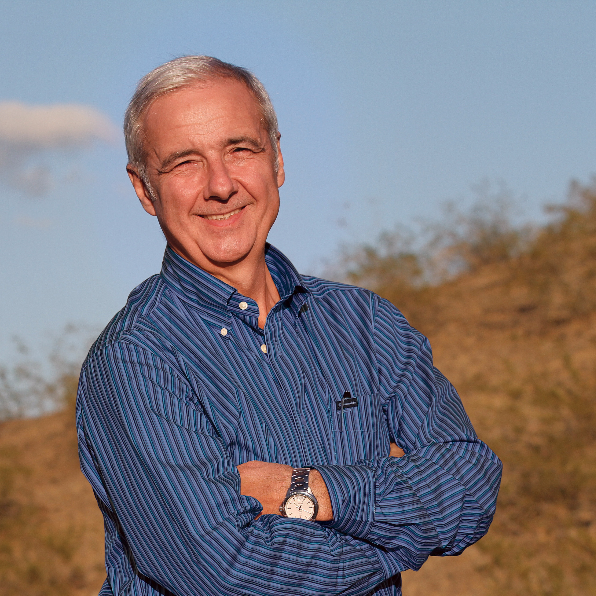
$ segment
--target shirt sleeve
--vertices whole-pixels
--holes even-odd
[[[401,313],[387,301],[374,297],[374,337],[379,383],[379,399],[383,400],[390,438],[406,452],[402,458],[385,457],[372,461],[361,461],[349,466],[317,466],[327,485],[335,519],[325,525],[340,532],[365,540],[386,550],[403,569],[418,569],[429,555],[456,555],[478,540],[486,533],[494,515],[502,468],[501,460],[477,437],[454,386],[432,365],[432,353],[428,340],[409,325]]]
[[[258,500],[240,494],[240,477],[208,417],[192,397],[191,389],[181,376],[156,355],[133,342],[121,341],[103,347],[87,360],[81,376],[77,406],[77,420],[81,466],[94,491],[106,524],[106,566],[113,593],[118,593],[129,584],[141,580],[149,586],[157,585],[177,595],[279,595],[281,586],[290,593],[309,595],[362,594],[399,571],[392,559],[381,555],[376,547],[317,523],[268,515],[255,519],[262,509]]]

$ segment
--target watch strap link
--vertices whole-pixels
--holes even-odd
[[[291,481],[290,486],[286,494],[286,499],[297,491],[312,492],[309,487],[309,482],[310,468],[294,468],[292,472]]]

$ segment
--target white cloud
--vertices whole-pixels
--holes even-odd
[[[17,102],[0,102],[0,142],[8,144],[45,149],[76,147],[86,144],[95,139],[107,141],[115,140],[116,132],[115,127],[105,115],[91,107],[82,105],[69,104],[42,106],[30,106]]]
[[[70,104],[39,106],[29,106],[19,102],[0,102],[0,180],[28,195],[37,196],[47,193],[55,181],[50,166],[44,161],[52,152],[86,148],[96,141],[112,142],[117,138],[118,130],[108,117],[89,106]]]

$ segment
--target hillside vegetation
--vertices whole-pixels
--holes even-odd
[[[504,476],[494,523],[486,537],[457,558],[433,558],[418,572],[404,573],[405,596],[556,596],[586,596],[596,594],[596,379],[596,184],[589,186],[572,185],[569,202],[555,210],[553,222],[536,231],[511,225],[504,206],[496,202],[463,215],[456,212],[419,247],[402,233],[386,234],[376,245],[356,248],[345,256],[342,278],[372,288],[398,305],[411,322],[431,339],[436,363],[458,389],[480,437],[494,449],[504,462]],[[92,495],[78,469],[72,405],[47,417],[4,421],[0,426],[0,585],[5,596],[96,594],[103,579],[101,519]],[[68,373],[57,386],[65,403],[71,404],[76,379]]]

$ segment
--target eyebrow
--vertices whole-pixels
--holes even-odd
[[[161,174],[167,172],[168,168],[177,160],[197,153],[196,149],[185,149],[187,150],[177,151],[170,154],[162,161],[157,171]],[[261,152],[266,150],[266,144],[262,144],[252,137],[246,136],[241,136],[228,139],[225,145],[227,147],[242,144],[247,144],[257,151]]]

